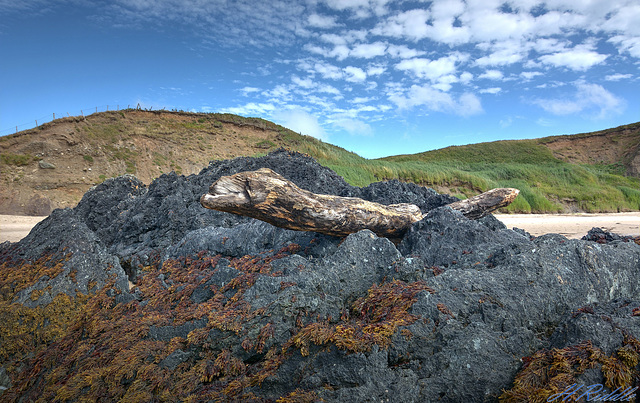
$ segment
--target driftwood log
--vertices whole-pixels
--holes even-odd
[[[380,236],[391,238],[399,238],[410,228],[411,224],[422,219],[423,215],[416,205],[406,203],[387,205],[371,202],[358,198],[316,194],[302,189],[270,169],[263,168],[255,171],[245,172],[220,178],[210,186],[209,193],[203,195],[200,200],[202,206],[211,209],[238,214],[262,220],[276,226],[295,230],[312,231],[335,236],[344,236],[367,228]],[[466,217],[477,219],[511,203],[518,193],[517,189],[505,188],[492,190],[466,200],[456,202],[449,205],[453,209],[461,211]]]

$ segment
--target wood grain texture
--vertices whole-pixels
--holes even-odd
[[[396,239],[401,237],[413,223],[422,219],[423,215],[416,205],[405,203],[385,205],[356,198],[317,194],[302,189],[270,169],[263,168],[258,170],[222,177],[211,185],[208,193],[201,197],[200,202],[206,208],[243,215],[265,221],[273,225],[293,230],[312,231],[335,236],[345,236],[367,228],[380,236]],[[490,191],[490,195],[484,197],[476,196],[477,201],[464,203],[460,202],[452,203],[451,207],[475,218],[483,216],[498,208],[510,203],[517,194],[516,189],[496,189],[502,192]],[[490,203],[494,203],[497,207],[491,208]],[[504,199],[499,199],[501,195],[506,195]]]

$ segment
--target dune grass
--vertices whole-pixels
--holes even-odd
[[[306,137],[295,148],[316,158],[321,164],[334,170],[352,185],[365,186],[376,181],[396,179],[434,188],[459,197],[468,197],[498,187],[515,187],[521,191],[520,196],[503,212],[553,213],[577,210],[587,212],[607,212],[636,211],[640,209],[640,180],[623,176],[617,166],[570,164],[555,158],[550,151],[536,140],[504,141],[448,148],[414,155],[404,155],[373,160],[369,160],[337,147]]]
[[[520,196],[503,212],[552,213],[573,211],[600,212],[640,211],[640,179],[624,176],[623,164],[601,165],[573,164],[557,159],[544,144],[545,139],[525,140],[510,140],[451,147],[417,154],[395,156],[372,160],[367,159],[347,150],[295,132],[268,121],[254,118],[244,118],[232,115],[215,115],[215,119],[222,121],[232,121],[237,124],[258,126],[263,129],[277,131],[279,135],[279,145],[310,155],[323,165],[333,170],[353,186],[365,186],[376,181],[396,179],[429,187],[462,198],[466,198],[497,187],[514,187],[520,189]]]

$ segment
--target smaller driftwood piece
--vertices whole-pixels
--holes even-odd
[[[367,228],[380,236],[391,238],[399,238],[410,228],[411,224],[422,219],[423,215],[416,205],[406,203],[387,205],[371,202],[358,198],[318,194],[304,190],[267,167],[255,171],[243,172],[220,178],[210,186],[209,193],[203,195],[200,200],[202,206],[211,209],[238,214],[262,220],[276,226],[294,230],[312,231],[335,236],[345,236]],[[463,201],[459,201],[448,205],[453,209],[461,211],[465,216],[475,219],[489,214],[499,208],[510,204],[520,191],[511,188],[495,189]]]

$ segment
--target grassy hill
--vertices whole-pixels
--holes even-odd
[[[604,212],[639,210],[640,204],[640,166],[640,123],[601,132],[549,137],[535,140],[503,141],[452,147],[411,155],[403,155],[374,160],[368,160],[346,150],[294,132],[266,120],[225,114],[204,114],[162,111],[125,110],[98,113],[85,117],[62,118],[31,130],[0,138],[0,214],[47,214],[53,208],[75,205],[87,189],[109,177],[130,173],[147,183],[162,174],[172,171],[186,175],[199,172],[210,160],[263,154],[280,146],[309,154],[344,177],[352,185],[363,186],[375,181],[393,179],[413,182],[461,197],[467,197],[495,187],[518,187],[522,195],[506,210],[514,212],[567,212],[571,211]],[[55,168],[42,168],[51,163]]]

